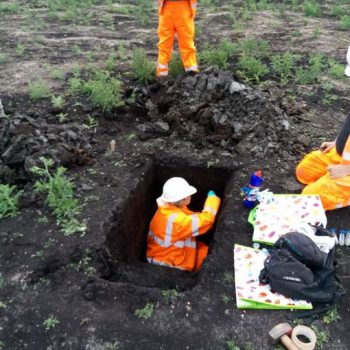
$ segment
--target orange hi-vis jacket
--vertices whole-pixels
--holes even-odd
[[[198,270],[200,266],[207,254],[207,247],[201,242],[196,242],[196,237],[209,231],[212,227],[221,201],[219,197],[215,196],[209,196],[206,200],[202,212],[193,212],[186,207],[180,208],[168,203],[160,203],[158,200],[158,209],[151,221],[147,241],[147,259],[150,263],[172,267],[184,270],[193,271]],[[205,251],[200,248],[205,246]]]
[[[190,1],[193,18],[196,15],[197,1],[198,0],[188,0]],[[163,7],[166,0],[158,0],[158,3],[159,15],[162,13]]]

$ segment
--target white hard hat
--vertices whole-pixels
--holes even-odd
[[[171,203],[179,201],[183,199],[196,193],[197,191],[198,190],[194,187],[189,185],[187,181],[183,178],[179,177],[173,177],[166,181],[163,187],[163,192],[161,198],[163,201]]]

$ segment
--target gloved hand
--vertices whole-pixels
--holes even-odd
[[[215,192],[211,190],[210,190],[207,195],[208,197],[212,196],[216,196]]]

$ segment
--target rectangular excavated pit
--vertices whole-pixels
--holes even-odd
[[[197,212],[202,210],[208,191],[213,189],[222,200],[221,207],[214,228],[200,239],[209,245],[209,254],[214,241],[215,231],[220,223],[220,213],[225,204],[225,191],[232,174],[232,169],[183,166],[175,167],[171,166],[153,165],[145,173],[134,190],[130,192],[128,199],[119,207],[114,210],[114,215],[106,226],[106,244],[110,257],[110,271],[104,274],[104,278],[115,281],[125,281],[148,287],[171,288],[186,289],[194,285],[198,274],[186,272],[175,269],[148,264],[145,259],[147,236],[149,224],[157,208],[156,199],[161,195],[164,182],[170,178],[176,176],[184,177],[191,185],[197,188],[197,193],[192,198],[189,208]]]

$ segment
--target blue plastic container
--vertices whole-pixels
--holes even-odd
[[[243,190],[246,194],[246,195],[243,201],[244,206],[248,208],[254,208],[257,202],[257,196],[264,181],[262,177],[262,172],[259,170],[251,175],[249,186],[249,187],[243,189]]]

